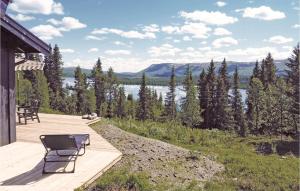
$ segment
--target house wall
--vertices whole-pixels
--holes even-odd
[[[0,75],[0,146],[2,146],[16,141],[16,112],[15,79],[15,71],[14,66],[15,68],[14,54],[13,39],[9,38],[9,35],[1,33],[1,52]]]

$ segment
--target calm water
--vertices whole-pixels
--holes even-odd
[[[138,85],[121,85],[124,87],[126,95],[131,94],[132,94],[134,99],[137,99],[140,86]],[[168,87],[166,86],[147,86],[150,88],[157,91],[158,95],[161,93],[163,97],[164,100],[166,96],[166,94],[168,91]],[[182,86],[177,86],[176,89],[176,102],[179,103],[180,99],[185,96]],[[74,78],[65,78],[64,83],[64,85],[68,84],[70,85],[74,85]],[[242,96],[242,100],[245,105],[246,95],[247,97],[246,90],[244,89],[240,89],[240,92]],[[230,91],[229,94],[231,93]]]

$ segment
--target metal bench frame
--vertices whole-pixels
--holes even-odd
[[[85,153],[86,146],[90,145],[90,141],[89,134],[61,134],[59,135],[42,135],[41,134],[40,139],[45,148],[46,152],[43,159],[44,161],[43,170],[43,174],[64,173],[75,173],[76,161],[78,157],[84,155]],[[47,171],[45,170],[47,162],[48,163],[59,163],[61,162],[73,162],[73,167],[71,171],[66,171],[65,169],[62,171]],[[48,158],[52,156],[61,157],[65,158],[67,159],[53,160]],[[60,151],[64,151],[71,152],[70,154],[62,154],[58,152]]]

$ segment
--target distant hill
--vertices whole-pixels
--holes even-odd
[[[204,63],[193,63],[179,64],[169,63],[153,64],[145,69],[139,72],[133,73],[125,72],[127,73],[117,73],[118,78],[140,78],[144,71],[148,77],[155,78],[163,78],[170,77],[172,67],[175,66],[175,73],[177,77],[183,77],[187,67],[189,64],[191,69],[194,76],[199,75],[203,68],[206,70],[209,66],[209,62]],[[229,75],[233,75],[236,65],[238,66],[240,75],[245,77],[249,77],[252,73],[253,69],[255,65],[255,62],[243,62],[227,61]],[[288,60],[274,60],[275,64],[277,68],[277,74],[282,75],[286,68],[285,64]],[[64,77],[73,77],[74,73],[75,67],[66,67],[63,71]],[[216,70],[217,72],[221,66],[221,62],[215,62]],[[83,72],[88,75],[91,73],[91,69],[82,69]]]
[[[210,63],[206,62],[208,63],[199,63],[179,64],[167,63],[157,64],[153,64],[147,68],[140,72],[136,73],[136,75],[141,76],[144,71],[148,77],[169,77],[171,74],[171,70],[172,66],[175,66],[175,72],[176,76],[181,77],[183,76],[185,72],[188,65],[190,65],[191,70],[194,76],[196,76],[200,74],[203,68],[204,69],[206,70],[209,66]],[[227,63],[229,75],[233,75],[236,65],[237,65],[239,70],[239,74],[242,76],[250,76],[252,73],[253,69],[255,65],[255,62],[240,62],[228,61]],[[277,74],[281,75],[282,74],[283,74],[285,69],[287,69],[285,65],[286,61],[288,60],[277,60],[276,59],[275,64],[277,68]],[[216,70],[217,72],[221,66],[221,62],[215,62]]]
[[[77,67],[64,67],[63,70],[63,76],[66,77],[74,77],[74,72],[76,68]],[[91,71],[90,69],[81,68],[82,72],[86,74],[86,75],[90,75]]]

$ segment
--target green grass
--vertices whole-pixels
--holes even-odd
[[[266,137],[253,137],[241,138],[234,135],[219,131],[211,130],[192,129],[173,123],[161,123],[149,121],[145,122],[115,119],[109,121],[105,120],[92,126],[96,129],[100,125],[104,125],[110,123],[126,131],[131,132],[146,137],[157,139],[166,142],[189,149],[194,152],[200,152],[221,163],[225,166],[225,170],[221,173],[217,175],[217,178],[205,184],[205,190],[270,190],[274,191],[279,190],[299,190],[299,159],[293,156],[288,156],[284,159],[280,156],[276,154],[268,155],[257,154],[255,150],[254,144],[261,142],[271,142],[276,140]],[[105,180],[108,185],[116,181],[108,179],[112,174],[105,174],[97,184],[101,185]],[[156,188],[155,190],[164,190]],[[139,180],[139,176],[135,180]]]

